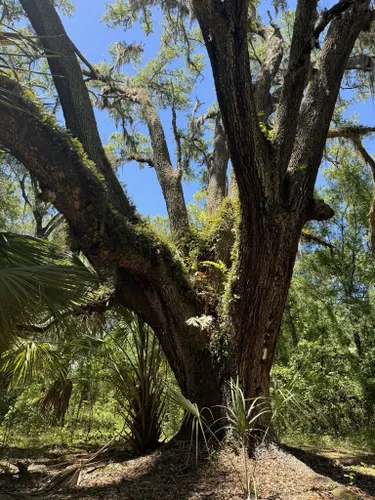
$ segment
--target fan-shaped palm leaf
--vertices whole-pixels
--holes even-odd
[[[23,325],[23,330],[27,329],[27,325],[44,322],[48,316],[58,317],[73,308],[89,301],[98,285],[97,276],[92,272],[77,258],[73,258],[69,253],[62,251],[57,247],[46,241],[30,237],[5,233],[0,233],[0,349],[7,345],[8,340],[16,335],[19,330],[19,325]]]
[[[66,375],[66,371],[60,360],[57,352],[55,346],[47,342],[38,342],[31,340],[21,338],[17,338],[12,345],[1,357],[1,372],[9,382],[9,387],[21,386],[31,380],[37,373],[41,373],[63,379]]]

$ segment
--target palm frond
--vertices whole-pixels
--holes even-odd
[[[99,283],[97,276],[91,270],[78,260],[49,242],[26,236],[4,233],[0,233],[0,351],[9,346],[9,339],[16,337],[19,331],[19,325],[27,326],[45,321],[46,317],[51,316],[58,317],[73,308],[85,303],[93,297]]]
[[[65,416],[68,410],[73,387],[73,383],[70,379],[62,378],[58,378],[50,387],[45,395],[39,400],[38,405],[40,412],[47,416],[52,417],[52,419],[59,423],[63,424]]]
[[[61,377],[65,377],[65,370],[53,345],[46,342],[38,342],[22,338],[18,338],[11,347],[11,348],[2,354],[1,358],[2,364],[0,372],[9,380],[9,387],[13,387],[22,386],[34,378],[37,373],[43,373]]]
[[[211,436],[215,437],[203,414],[205,410],[209,412],[212,415],[211,411],[207,408],[200,409],[196,403],[193,403],[180,392],[168,386],[167,391],[167,397],[185,411],[185,419],[187,420],[191,419],[191,434],[190,449],[195,440],[195,457],[196,463],[198,462],[199,442],[200,435],[202,435],[207,453],[211,452],[210,451],[206,435],[209,433]]]
[[[165,362],[161,347],[149,326],[133,313],[125,310],[119,312],[119,325],[110,336],[107,349],[111,371],[111,380],[116,391],[116,398],[129,433],[128,439],[131,447],[135,453],[143,453],[148,450],[155,449],[161,441],[163,420],[166,408],[166,399],[161,370]]]

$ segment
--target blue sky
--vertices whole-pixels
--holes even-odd
[[[144,46],[144,61],[154,56],[159,45],[161,15],[155,10],[156,16],[153,34],[147,38],[137,24],[130,30],[126,32],[121,29],[109,29],[101,20],[105,10],[106,0],[75,0],[75,11],[72,18],[63,17],[63,21],[69,35],[80,50],[91,62],[96,63],[108,57],[108,47],[114,42],[123,40],[127,43],[142,42]],[[121,179],[127,186],[128,193],[134,200],[138,210],[141,214],[166,215],[166,208],[154,170],[148,167],[140,170],[134,162],[121,167],[119,174]],[[200,85],[196,93],[203,102],[208,106],[215,101],[215,96],[210,68],[206,68],[204,81]],[[358,112],[361,123],[369,125],[375,125],[374,114],[375,104],[371,101],[365,104],[356,104],[349,112]],[[108,118],[105,111],[100,112],[96,111],[100,133],[105,144],[110,136],[115,130],[115,123]],[[161,115],[165,128],[167,139],[171,147],[171,154],[174,150],[170,113],[165,111]],[[189,203],[198,187],[196,183],[184,183],[185,200]],[[272,9],[270,0],[261,2],[263,14]],[[323,8],[328,8],[335,2],[331,0],[324,0],[320,4]],[[370,152],[375,151],[372,142],[366,141]],[[293,6],[292,0],[288,5]]]
[[[69,35],[80,50],[91,62],[96,63],[108,57],[108,47],[114,42],[123,40],[127,43],[140,42],[144,43],[144,52],[143,56],[145,61],[155,55],[158,47],[161,30],[160,25],[162,17],[155,11],[154,33],[146,38],[141,28],[137,25],[127,32],[121,29],[110,29],[100,20],[105,11],[106,0],[75,0],[75,11],[72,18],[64,17],[63,22]],[[143,214],[158,215],[166,215],[166,207],[154,170],[147,166],[140,170],[135,162],[122,166],[119,172],[120,179],[127,185],[128,193],[134,200],[139,212]],[[107,115],[105,111],[101,112],[96,111],[98,123],[102,139],[106,143],[111,134],[115,131],[115,124]],[[200,100],[205,101],[208,107],[216,99],[213,89],[213,82],[209,71],[206,71],[206,78],[199,91]],[[170,149],[172,155],[174,151],[173,138],[171,130],[171,114],[165,110],[161,115]],[[191,201],[199,185],[191,183],[184,183],[185,198],[187,202]]]

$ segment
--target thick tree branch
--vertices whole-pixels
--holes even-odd
[[[201,103],[197,100],[196,104],[193,110],[190,122],[190,131],[191,139],[194,140],[195,136],[199,135],[201,128],[206,121],[215,118],[215,126],[213,150],[208,156],[204,151],[205,159],[208,169],[207,206],[207,212],[210,217],[220,209],[222,202],[228,191],[228,182],[227,177],[228,163],[230,158],[228,148],[226,135],[222,121],[220,110],[211,110],[195,119],[195,113]]]
[[[346,67],[346,70],[357,70],[365,72],[373,72],[375,67],[375,56],[371,56],[366,54],[360,54],[349,57]]]
[[[294,173],[294,177],[299,179],[295,193],[300,199],[301,193],[306,193],[308,197],[312,195],[317,173],[320,165],[334,109],[338,95],[342,78],[351,52],[360,33],[368,21],[370,0],[359,0],[351,3],[345,2],[346,8],[345,12],[331,23],[316,65],[317,75],[309,83],[301,107],[297,134],[294,148],[290,163],[290,168]]]
[[[94,161],[98,170],[104,177],[108,187],[112,193],[112,203],[116,208],[129,217],[133,216],[134,211],[124,193],[105,154],[100,138],[94,114],[87,89],[83,78],[81,68],[76,56],[76,49],[67,35],[53,4],[50,0],[21,0],[20,2],[26,13],[44,49],[46,56],[54,56],[47,58],[63,111],[67,127],[82,144],[89,158]]]
[[[92,237],[99,231],[101,217],[94,209],[108,194],[105,185],[101,183],[93,163],[89,162],[82,149],[77,146],[67,132],[60,130],[52,117],[43,110],[41,105],[36,105],[23,96],[22,90],[16,81],[0,74],[0,110],[2,121],[8,125],[0,127],[0,142],[22,163],[32,176],[37,178],[42,191],[53,193],[54,203],[58,210],[66,216],[69,221],[74,220],[75,232],[85,234],[90,233]],[[85,211],[91,205],[92,217],[88,216],[85,222]],[[79,199],[80,193],[86,193],[88,198]]]
[[[307,231],[302,231],[301,234],[301,238],[306,241],[309,242],[315,243],[319,245],[323,246],[332,250],[334,249],[334,246],[330,243],[326,241],[318,236]]]
[[[349,57],[346,66],[345,70],[348,71],[355,70],[359,71],[373,73],[375,66],[375,56],[370,55],[366,54],[358,54]],[[316,68],[316,63],[312,63],[312,67],[315,72]]]
[[[274,134],[274,142],[277,147],[278,151],[277,161],[282,173],[286,171],[292,152],[297,129],[297,124],[300,107],[310,68],[310,59],[313,46],[313,36],[314,26],[317,16],[316,11],[318,0],[299,0],[297,4],[293,33],[288,66],[281,92],[280,101],[277,110]]]
[[[263,37],[266,43],[266,52],[265,57],[255,83],[255,97],[260,120],[266,123],[268,118],[273,111],[272,100],[270,92],[274,79],[278,72],[283,58],[283,40],[280,29],[278,26],[271,21],[271,25],[262,29]]]
[[[360,71],[367,73],[373,73],[375,66],[375,56],[364,54],[357,54],[349,57],[344,71],[349,71],[353,70]],[[316,74],[317,67],[316,66],[316,62],[311,64],[312,71]]]
[[[362,141],[361,141],[360,137],[353,137],[352,135],[351,139],[354,145],[364,160],[370,167],[372,171],[374,181],[375,183],[375,161],[372,157],[367,151],[363,145]]]
[[[192,121],[191,121],[195,126],[200,127],[208,120],[215,118],[216,118],[219,113],[219,110],[215,109],[213,109],[204,114],[199,116],[196,119],[194,116],[194,111],[192,114]]]
[[[332,208],[322,200],[314,198],[308,202],[306,212],[306,220],[324,221],[330,219],[334,216],[334,212]]]
[[[181,170],[173,168],[163,126],[158,113],[148,90],[144,88],[132,87],[120,84],[98,74],[92,75],[90,71],[83,70],[83,74],[87,75],[91,79],[96,79],[106,84],[102,92],[104,98],[107,106],[110,106],[109,102],[110,98],[115,100],[122,99],[127,100],[140,105],[142,116],[148,129],[152,148],[152,164],[147,161],[155,170],[166,203],[171,231],[172,235],[177,242],[186,237],[189,231],[189,223],[186,205],[183,192],[181,180]],[[134,157],[139,155],[129,155]],[[140,161],[144,162],[144,158]]]
[[[238,196],[238,189],[236,180],[233,168],[230,171],[228,186],[228,196],[231,200],[235,200]]]
[[[339,2],[334,5],[329,9],[325,9],[322,13],[318,22],[314,30],[314,38],[317,42],[320,35],[325,29],[331,21],[339,16],[349,8],[355,4],[356,0],[339,0]]]
[[[225,131],[222,122],[220,113],[216,116],[215,127],[215,131],[212,158],[208,172],[209,178],[207,190],[207,210],[209,216],[214,215],[220,208],[227,191],[227,174],[229,158],[229,152],[227,146],[227,140]]]
[[[152,168],[156,167],[155,166],[152,158],[150,157],[146,157],[136,154],[131,154],[127,156],[126,157],[126,161],[135,161],[142,164],[147,164]]]
[[[269,156],[270,146],[260,130],[258,115],[253,92],[248,49],[248,2],[244,0],[238,0],[219,2],[208,0],[192,0],[194,11],[200,25],[210,59],[213,73],[218,100],[227,137],[232,163],[236,174],[243,211],[255,213],[260,210],[265,201],[264,192],[272,199],[278,196],[278,184],[274,171],[271,176],[270,160]]]
[[[147,90],[142,88],[130,88],[125,86],[109,84],[109,92],[122,99],[130,100],[140,105],[143,118],[145,121],[150,135],[152,150],[152,162],[166,203],[172,236],[178,241],[183,237],[186,237],[189,231],[189,224],[186,206],[181,181],[181,170],[173,168],[165,135],[163,126],[158,113]]]
[[[78,57],[86,66],[89,69],[92,80],[97,78],[97,72],[96,70],[93,66],[79,50],[74,43],[73,46],[75,52]]]
[[[49,238],[53,232],[59,228],[64,222],[65,221],[65,217],[61,214],[57,213],[49,220],[47,224],[43,229],[44,234],[45,238]]]
[[[172,128],[176,146],[176,149],[177,169],[181,176],[182,174],[182,152],[181,139],[181,135],[178,129],[177,122],[177,114],[174,105],[172,105]]]
[[[375,127],[371,127],[359,125],[360,126],[342,126],[330,129],[328,133],[327,138],[339,138],[354,139],[362,137],[375,133]]]

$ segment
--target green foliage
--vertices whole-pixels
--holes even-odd
[[[255,479],[249,468],[249,452],[254,446],[254,441],[261,437],[262,443],[268,432],[268,426],[263,424],[271,419],[271,410],[268,399],[262,398],[246,399],[237,378],[236,382],[230,380],[228,384],[229,388],[228,404],[215,408],[200,408],[185,397],[179,392],[169,388],[168,396],[185,411],[185,420],[191,420],[191,445],[195,441],[195,458],[197,464],[200,437],[202,437],[206,452],[210,455],[213,451],[212,440],[215,446],[218,441],[217,436],[225,431],[234,441],[235,446],[240,446],[243,458],[244,482],[240,480],[246,498],[257,498],[257,493]],[[223,416],[213,422],[213,412],[219,409]]]
[[[141,454],[155,449],[160,445],[163,429],[163,421],[166,409],[165,392],[163,381],[166,377],[167,365],[161,347],[151,329],[137,316],[127,311],[122,311],[121,315],[117,317],[118,321],[116,328],[111,332],[106,343],[107,354],[109,358],[110,376],[111,385],[115,388],[115,398],[118,404],[126,426],[130,447],[134,453]]]
[[[254,474],[251,474],[249,468],[249,451],[254,449],[254,441],[261,445],[266,437],[269,429],[267,424],[271,419],[271,411],[268,399],[259,397],[250,399],[245,398],[238,379],[236,381],[230,380],[229,385],[230,394],[228,403],[224,408],[225,417],[224,415],[225,429],[234,437],[235,441],[242,449],[243,465],[245,476],[245,481],[242,485],[246,498],[257,498],[257,492]]]
[[[136,21],[140,21],[146,34],[150,34],[153,28],[151,7],[156,5],[171,16],[181,13],[183,17],[187,15],[192,16],[192,11],[191,0],[116,0],[112,3],[107,5],[107,11],[104,20],[112,27],[122,26],[128,30]]]
[[[326,180],[323,196],[335,210],[335,217],[322,225],[311,224],[310,230],[331,245],[330,249],[310,244],[302,244],[296,265],[273,370],[273,382],[275,389],[283,391],[291,402],[284,407],[284,419],[276,419],[276,426],[279,434],[286,436],[292,432],[315,435],[354,439],[372,426],[375,405],[374,376],[374,358],[375,346],[373,333],[375,327],[374,304],[374,260],[368,244],[369,234],[368,211],[372,195],[372,183],[370,175],[354,151],[336,141],[327,149],[328,164],[324,172]]]
[[[50,375],[53,374],[59,377],[63,377],[65,371],[63,366],[61,365],[59,357],[56,351],[56,347],[49,343],[45,342],[39,342],[18,337],[8,350],[4,352],[1,358],[2,364],[0,371],[9,382],[9,388],[21,387],[34,378],[37,373],[43,372]]]
[[[154,449],[177,432],[182,418],[180,410],[166,400],[165,383],[174,388],[176,383],[169,369],[160,345],[150,328],[132,313],[119,309],[115,314],[111,313],[104,322],[93,324],[90,330],[82,321],[72,318],[75,329],[74,336],[70,338],[70,327],[59,331],[59,335],[47,330],[38,341],[18,339],[4,355],[2,371],[4,390],[0,389],[0,433],[6,441],[13,442],[14,433],[24,434],[22,429],[27,429],[28,436],[23,437],[25,445],[39,446],[44,432],[46,441],[70,445],[75,442],[95,442],[107,439],[117,432],[122,435],[127,450],[137,454]],[[26,399],[32,409],[28,412]]]
[[[22,207],[20,201],[17,184],[16,184],[15,180],[3,165],[1,165],[2,156],[0,151],[0,229],[4,231],[9,231],[13,230],[15,225],[22,215]]]
[[[207,435],[212,435],[209,422],[212,418],[208,417],[209,421],[203,414],[207,413],[212,416],[210,409],[206,408],[200,409],[197,404],[192,402],[184,396],[181,392],[176,390],[169,386],[167,390],[167,395],[170,401],[179,406],[184,412],[184,418],[185,422],[191,421],[191,435],[190,450],[194,442],[195,446],[195,459],[198,464],[198,458],[200,442],[200,437],[202,437],[206,451],[210,454],[210,449]]]
[[[232,380],[229,381],[229,400],[227,405],[222,407],[224,411],[224,427],[234,438],[246,452],[253,446],[253,442],[261,435],[262,441],[268,432],[268,426],[264,427],[264,423],[271,420],[271,409],[269,405],[269,401],[265,398],[260,397],[252,398],[246,398],[240,385],[238,377],[236,381]]]
[[[19,327],[21,318],[22,328],[26,330],[28,325],[44,323],[48,314],[57,317],[62,315],[69,309],[85,302],[93,294],[98,286],[98,278],[78,258],[74,258],[59,248],[44,240],[8,233],[0,233],[0,325],[2,348],[6,345],[7,339],[13,336]]]
[[[99,380],[95,379],[98,389],[95,400],[86,400],[82,401],[78,383],[74,383],[68,409],[63,424],[40,411],[40,401],[45,389],[45,382],[34,382],[25,386],[22,390],[0,393],[0,401],[3,406],[7,402],[6,414],[0,415],[0,448],[5,445],[29,448],[40,448],[51,446],[71,446],[85,444],[97,445],[108,440],[121,431],[123,424],[122,420],[116,409],[113,393],[108,391],[108,386]]]

